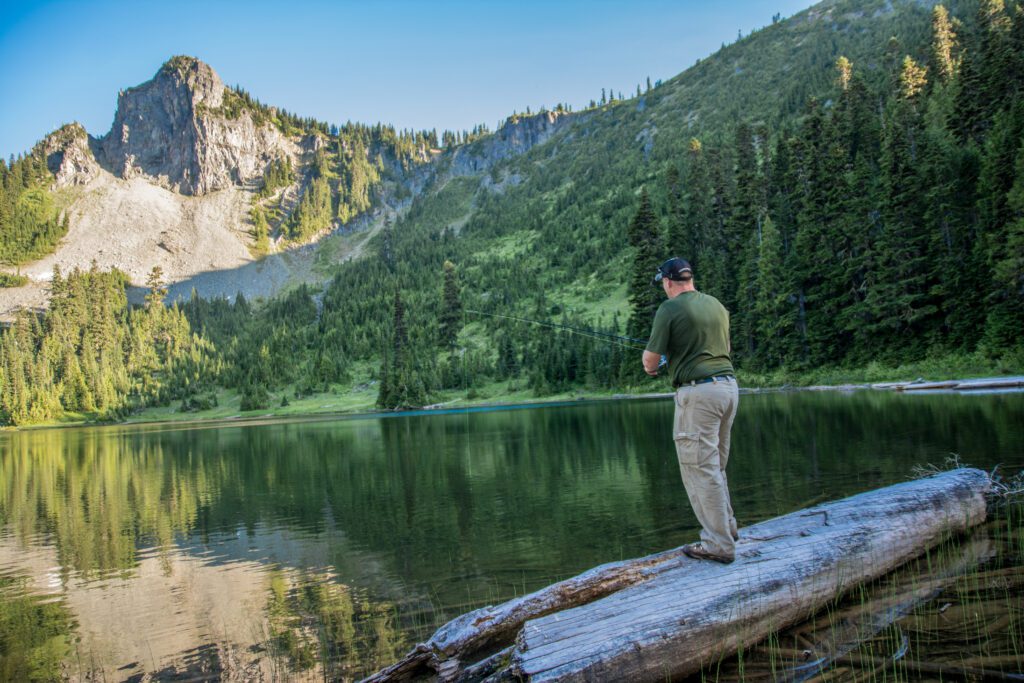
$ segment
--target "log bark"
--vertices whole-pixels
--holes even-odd
[[[694,561],[594,603],[529,621],[524,625],[511,658],[510,672],[530,681],[655,680],[687,675],[806,617],[850,587],[882,575],[922,553],[950,533],[962,531],[985,520],[989,476],[981,470],[960,469],[874,491],[764,522],[741,532],[741,537],[754,541],[740,544],[737,562],[727,566]]]
[[[981,470],[960,469],[798,511],[741,530],[736,562],[730,565],[688,559],[677,549],[634,560],[607,564],[526,596],[471,612],[446,624],[396,664],[366,679],[373,682],[403,680],[434,672],[442,680],[463,679],[474,663],[514,641],[508,663],[488,680],[656,680],[685,675],[806,617],[848,588],[884,574],[920,554],[946,536],[984,521],[990,478]]]
[[[686,558],[679,548],[644,557],[601,565],[576,576],[496,606],[487,606],[462,615],[442,626],[424,643],[417,644],[402,660],[364,679],[363,683],[379,683],[409,680],[433,672],[443,681],[461,678],[462,661],[472,666],[476,654],[490,647],[512,643],[521,626],[529,619],[590,602],[632,585],[645,581],[662,572],[678,566]]]

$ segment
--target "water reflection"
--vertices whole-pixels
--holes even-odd
[[[668,401],[629,401],[530,410],[214,427],[119,427],[18,432],[0,436],[0,578],[3,604],[48,605],[46,621],[73,652],[61,654],[70,676],[101,675],[117,681],[141,674],[249,676],[352,677],[375,669],[460,612],[522,593],[604,562],[645,554],[693,540],[697,527],[685,500],[667,430],[672,410]],[[834,498],[907,478],[916,464],[941,463],[951,452],[977,467],[1024,467],[1023,395],[903,396],[882,393],[816,394],[745,395],[735,428],[730,478],[737,516],[744,525],[826,498]],[[28,595],[56,598],[40,604]]]

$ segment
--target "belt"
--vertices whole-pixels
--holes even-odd
[[[683,386],[691,386],[708,383],[722,381],[732,381],[736,379],[733,374],[722,374],[721,375],[717,375],[689,381],[676,386],[677,389]]]

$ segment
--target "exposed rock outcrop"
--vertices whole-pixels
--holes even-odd
[[[95,141],[96,156],[107,169],[125,180],[144,176],[164,187],[186,195],[201,195],[231,186],[248,184],[260,177],[271,160],[282,155],[295,153],[294,144],[269,122],[257,123],[250,108],[237,93],[228,89],[210,66],[192,57],[174,57],[163,65],[152,80],[120,93],[114,122],[109,134]]]
[[[451,172],[455,175],[471,175],[487,171],[500,161],[525,153],[534,147],[547,141],[568,123],[577,119],[578,115],[552,111],[529,116],[522,115],[509,118],[497,132],[456,150],[452,157]]]
[[[127,274],[133,286],[143,286],[153,266],[160,265],[174,296],[187,296],[193,286],[204,296],[224,295],[269,296],[295,281],[315,281],[316,244],[289,247],[259,260],[250,252],[252,192],[272,160],[288,156],[297,176],[280,206],[286,214],[294,208],[310,184],[313,157],[334,142],[318,131],[286,135],[277,127],[275,110],[258,105],[226,86],[209,65],[190,57],[174,57],[162,66],[152,80],[121,92],[112,129],[104,137],[90,137],[79,123],[65,125],[41,142],[49,169],[54,175],[54,189],[77,186],[76,192],[65,194],[69,231],[53,253],[19,269],[29,280],[28,286],[0,291],[0,320],[19,308],[46,306],[48,286],[55,265],[65,272],[95,263],[100,269],[118,268]],[[373,205],[344,224],[344,231],[365,231],[368,238],[385,220],[401,213],[421,194],[455,176],[482,175],[481,184],[494,193],[522,182],[522,173],[486,176],[499,162],[528,152],[585,114],[546,113],[512,117],[496,132],[452,150],[420,149],[416,164],[381,149],[377,157],[384,165],[381,184],[373,189]],[[344,257],[354,258],[361,254],[365,241]]]
[[[55,187],[66,187],[72,185],[85,185],[99,174],[100,168],[90,148],[88,135],[83,127],[79,123],[66,124],[45,138],[41,144],[48,168],[55,177]]]

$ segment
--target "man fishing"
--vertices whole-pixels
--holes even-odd
[[[738,389],[730,356],[729,313],[717,299],[695,290],[692,267],[685,259],[674,257],[660,265],[651,284],[661,286],[667,297],[657,310],[650,338],[642,359],[645,372],[657,377],[661,355],[668,357],[667,371],[675,390],[673,437],[682,478],[690,503],[702,528],[700,542],[683,546],[682,551],[691,558],[712,560],[727,564],[733,562],[738,531],[730,500],[726,472],[730,443],[730,432],[738,403]]]

